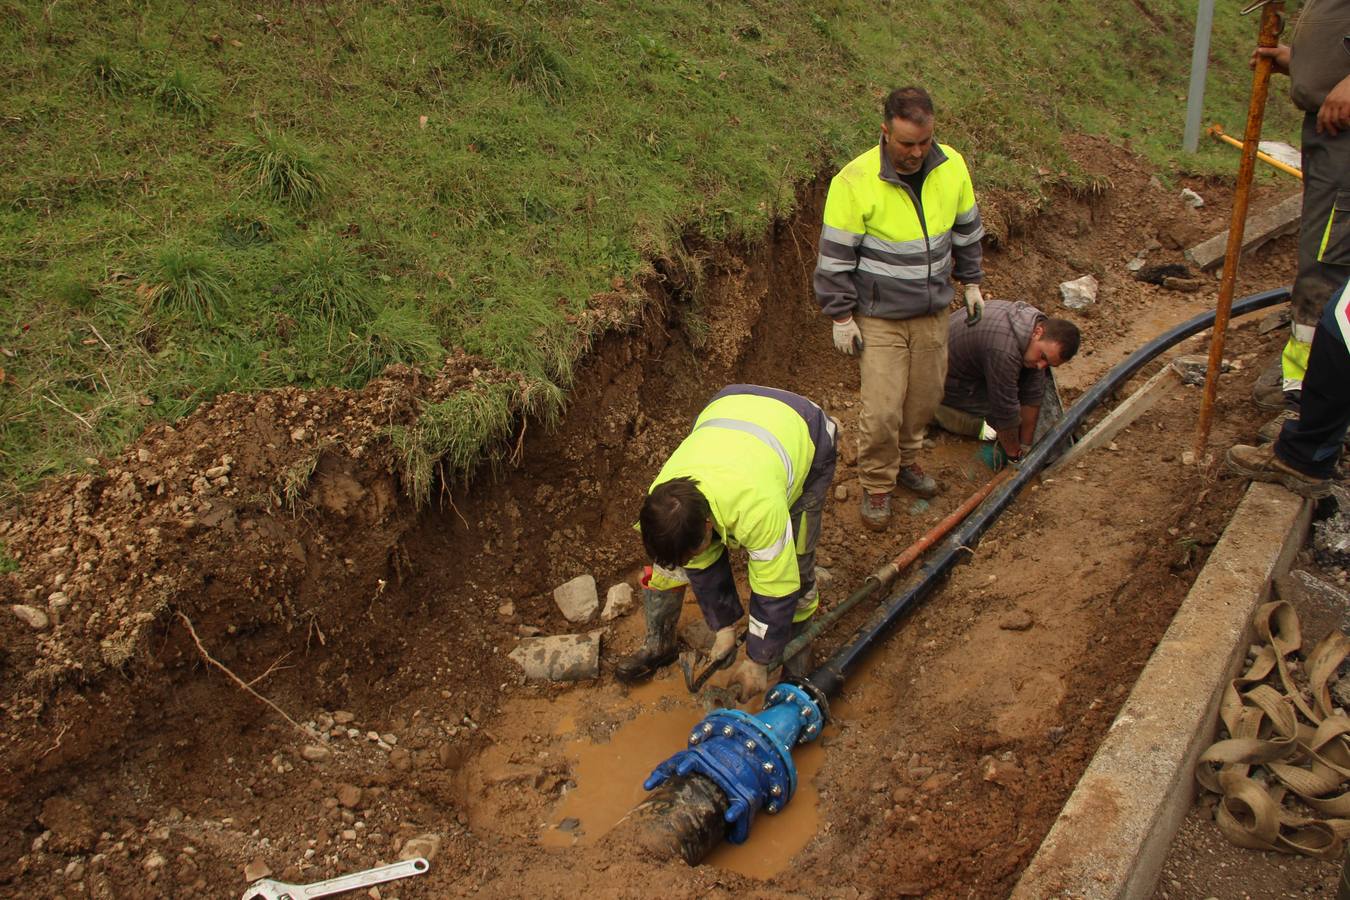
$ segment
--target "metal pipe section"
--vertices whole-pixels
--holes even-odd
[[[1212,326],[1216,314],[1209,312],[1196,317],[1159,336],[1113,368],[1104,378],[1082,395],[1055,428],[1038,443],[1015,476],[993,495],[986,504],[966,521],[919,570],[919,580],[905,591],[889,598],[854,635],[850,642],[806,678],[828,698],[837,695],[847,677],[874,644],[886,635],[904,613],[924,599],[937,588],[941,580],[964,555],[972,553],[980,538],[1017,495],[1058,453],[1059,448],[1102,401],[1159,354],[1182,340]],[[1233,303],[1232,315],[1242,315],[1269,307],[1288,298],[1291,289],[1286,287],[1251,295]]]
[[[1194,153],[1198,150],[1198,141],[1203,110],[1204,95],[1214,12],[1215,0],[1200,0],[1197,11],[1183,141],[1183,152]]]
[[[724,838],[736,844],[748,839],[754,816],[761,810],[773,815],[786,807],[797,789],[797,772],[790,752],[795,745],[818,739],[829,717],[828,698],[837,694],[862,657],[892,629],[904,613],[930,594],[963,553],[967,553],[1026,484],[1051,460],[1092,409],[1162,351],[1211,325],[1215,315],[1209,312],[1172,329],[1126,359],[1088,390],[1040,442],[1013,477],[1000,485],[990,499],[945,540],[933,558],[921,568],[919,581],[899,594],[892,595],[842,649],[807,678],[780,683],[767,692],[763,710],[754,716],[737,709],[715,709],[691,731],[686,748],[658,765],[643,785],[652,794],[627,817],[637,829],[636,844],[658,859],[681,858],[694,866]],[[1251,313],[1287,299],[1288,287],[1244,297],[1233,305],[1233,315]]]

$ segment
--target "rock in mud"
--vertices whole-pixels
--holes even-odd
[[[847,501],[849,497],[849,489],[847,484],[840,484],[835,487],[834,494],[836,501]]]
[[[611,586],[607,592],[605,607],[601,615],[601,620],[605,622],[611,621],[630,612],[633,606],[633,589],[628,583],[620,583]]]
[[[245,866],[243,872],[245,881],[251,883],[260,879],[269,877],[272,873],[270,868],[265,861],[260,858],[255,858]]]
[[[405,842],[399,855],[399,860],[407,860],[419,857],[432,861],[439,851],[441,843],[441,837],[435,833],[424,833],[411,838]]]
[[[999,628],[1003,630],[1016,631],[1027,631],[1034,625],[1034,619],[1030,611],[1024,608],[1019,608],[1003,616],[999,623]]]
[[[300,754],[303,759],[310,762],[324,762],[332,758],[332,752],[328,747],[317,744],[310,744],[302,748]]]
[[[27,625],[35,630],[44,630],[49,626],[50,622],[47,614],[41,610],[25,604],[11,605],[11,609],[16,616]]]
[[[1178,373],[1183,383],[1195,386],[1203,386],[1206,379],[1208,367],[1208,356],[1203,354],[1189,354],[1175,358],[1171,364],[1173,369]],[[1221,374],[1231,370],[1232,366],[1228,361],[1222,360],[1220,367]]]
[[[67,797],[55,794],[43,803],[38,819],[49,832],[46,843],[50,849],[60,853],[75,854],[87,852],[93,849],[97,841],[97,835],[92,814],[87,806]]]
[[[601,631],[594,631],[586,634],[554,636],[524,639],[509,655],[523,670],[528,679],[536,681],[575,681],[595,678],[598,674]]]
[[[1098,298],[1099,285],[1095,277],[1089,274],[1073,280],[1061,283],[1060,288],[1061,295],[1064,306],[1071,309],[1083,309],[1095,303]]]
[[[556,588],[553,592],[553,597],[561,612],[568,621],[576,623],[588,622],[594,615],[599,605],[597,587],[593,575],[585,574],[577,577]]]
[[[351,784],[341,784],[338,788],[336,796],[340,805],[346,808],[351,809],[356,808],[360,804],[362,796],[362,792],[359,787]]]

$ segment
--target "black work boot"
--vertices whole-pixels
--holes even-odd
[[[644,644],[633,654],[622,658],[616,663],[614,671],[616,678],[625,683],[636,683],[650,679],[657,670],[675,661],[677,654],[676,629],[683,601],[683,589],[665,591],[645,588],[643,592],[643,606],[647,629]]]

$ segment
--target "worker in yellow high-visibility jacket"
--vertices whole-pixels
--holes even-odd
[[[848,356],[861,352],[861,407],[858,464],[862,492],[861,523],[875,530],[885,529],[891,517],[890,496],[898,481],[920,497],[933,497],[940,488],[917,462],[925,431],[942,398],[946,364],[947,310],[954,296],[953,279],[962,283],[969,320],[975,322],[982,312],[982,223],[966,163],[952,147],[935,142],[932,98],[920,87],[893,90],[884,104],[880,143],[850,162],[832,179],[826,202],[814,286],[822,311],[832,319],[834,345]]]
[[[655,565],[642,595],[648,633],[642,647],[616,664],[616,677],[629,682],[645,679],[676,659],[676,629],[686,585],[691,585],[707,624],[715,633],[712,657],[718,659],[734,651],[743,608],[732,573],[728,549],[744,549],[748,557],[750,596],[746,658],[733,672],[731,680],[744,702],[767,688],[768,666],[818,607],[814,562],[823,506],[835,471],[837,425],[815,403],[791,391],[738,383],[721,390],[697,417],[692,432],[673,452],[652,483],[639,515],[642,540]]]

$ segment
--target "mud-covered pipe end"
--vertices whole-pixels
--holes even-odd
[[[710,779],[700,774],[693,773],[686,776],[673,775],[654,788],[648,796],[627,815],[623,832],[630,847],[647,861],[660,863],[681,860],[692,866],[699,864],[724,838],[727,830],[726,813],[730,803],[723,791]]]

